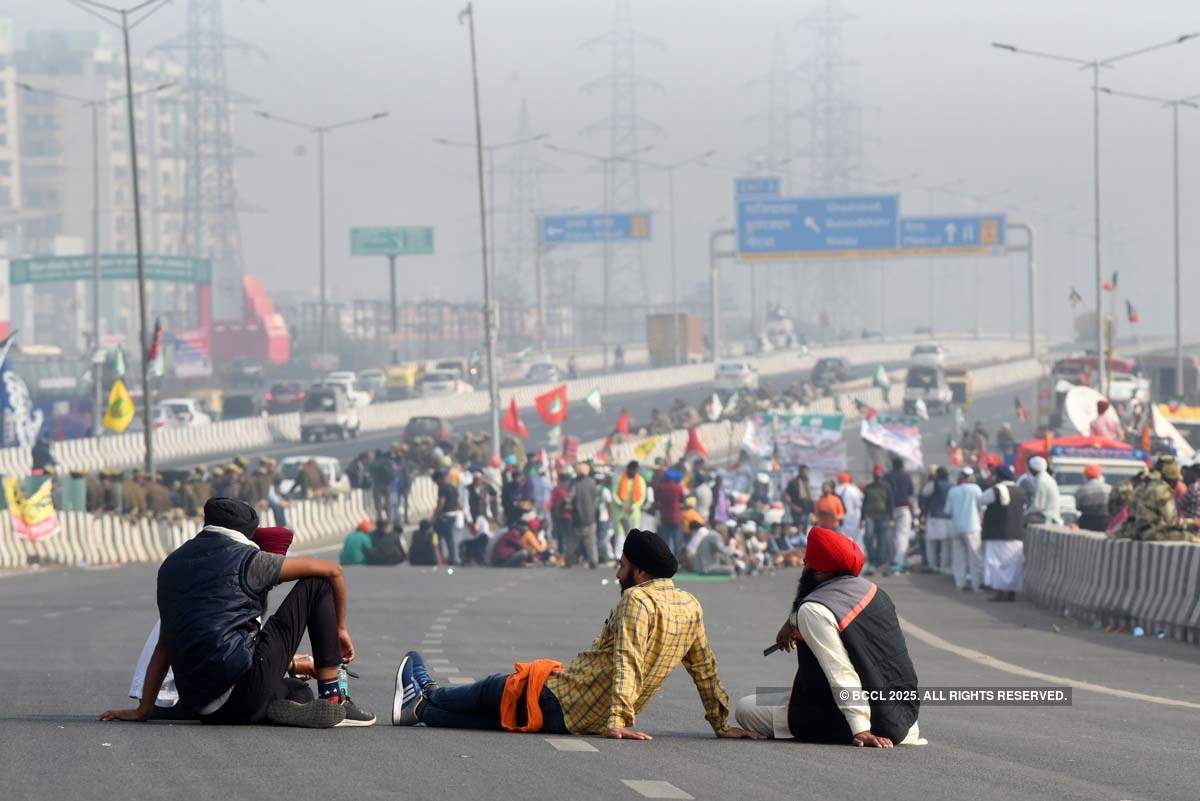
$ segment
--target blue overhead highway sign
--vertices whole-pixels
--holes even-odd
[[[737,227],[739,257],[744,260],[792,260],[808,258],[866,258],[889,254],[897,248],[898,195],[863,195],[859,196],[737,199]]]
[[[582,244],[601,243],[605,241],[643,241],[651,239],[650,214],[646,212],[627,213],[554,215],[541,218],[540,232],[542,244]]]
[[[779,197],[781,189],[781,183],[779,177],[749,177],[735,179],[735,194],[738,199],[753,197]]]
[[[1006,217],[1001,214],[969,215],[914,217],[901,217],[899,228],[899,255],[955,255],[975,253],[990,253],[1002,250],[1006,243]]]

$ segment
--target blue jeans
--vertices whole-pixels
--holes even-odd
[[[864,538],[866,549],[867,563],[871,566],[878,567],[890,564],[892,557],[892,539],[890,532],[891,521],[884,519],[874,519],[868,518],[865,522],[865,529]]]
[[[501,730],[500,715],[500,706],[505,684],[510,674],[496,673],[470,685],[440,688],[431,693],[420,715],[421,722],[432,727],[495,730]],[[560,704],[549,689],[544,688],[538,700],[543,717],[542,732],[552,734],[568,734]],[[525,725],[524,715],[525,705],[522,701],[517,706],[518,715],[517,720],[518,725]]]
[[[443,514],[437,519],[434,526],[439,538],[440,545],[447,564],[452,565],[456,564],[457,558],[457,550],[455,546],[455,533],[457,518],[454,514],[447,515]]]
[[[668,523],[660,523],[657,532],[667,545],[671,553],[674,555],[678,554],[680,548],[682,532],[680,525]]]

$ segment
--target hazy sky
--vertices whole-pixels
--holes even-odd
[[[1087,240],[1067,236],[1072,225],[1084,236],[1091,230],[1091,99],[1088,76],[1069,65],[1016,56],[989,47],[992,40],[1089,57],[1120,53],[1200,28],[1200,9],[1194,0],[1005,0],[847,0],[842,6],[855,15],[843,32],[867,114],[866,169],[877,180],[920,173],[900,190],[905,212],[925,213],[929,197],[918,188],[965,178],[962,188],[976,195],[1011,190],[983,207],[1033,221],[1042,234],[1041,268],[1047,272],[1046,318],[1065,333],[1071,284],[1091,300],[1092,250]],[[367,224],[429,224],[437,227],[438,254],[406,261],[405,296],[478,297],[478,231],[473,154],[433,144],[434,137],[468,139],[473,135],[467,41],[455,0],[263,0],[226,3],[227,32],[263,48],[268,59],[229,53],[231,84],[264,110],[325,123],[387,109],[387,121],[332,134],[328,144],[329,258],[337,295],[368,296],[386,291],[383,260],[349,258],[347,228]],[[678,0],[637,0],[633,9],[635,28],[662,41],[665,48],[640,50],[640,71],[664,87],[641,95],[641,112],[666,130],[643,137],[659,160],[672,160],[715,148],[714,161],[738,165],[765,138],[762,127],[746,120],[765,106],[765,92],[747,82],[766,71],[776,30],[786,34],[792,62],[803,62],[812,38],[797,22],[821,4],[815,0],[745,0],[721,3]],[[528,98],[533,127],[563,146],[605,152],[608,139],[581,130],[607,113],[607,97],[577,90],[609,70],[607,51],[579,46],[612,25],[610,0],[484,1],[476,3],[485,140],[511,140],[521,99]],[[1102,100],[1103,220],[1127,241],[1105,247],[1106,271],[1117,269],[1149,332],[1170,330],[1170,113],[1152,105],[1110,98]],[[259,155],[238,165],[243,200],[264,210],[241,218],[247,265],[275,289],[315,283],[315,147],[311,137],[258,119],[244,107],[236,116],[238,142]],[[731,221],[731,174],[690,167],[677,173],[680,266],[687,285],[707,278],[707,233],[720,218]],[[1125,63],[1102,78],[1114,88],[1165,96],[1200,94],[1199,40]],[[1200,111],[1182,113],[1185,291],[1196,290],[1200,237],[1186,221],[1195,219],[1200,188]],[[543,179],[544,198],[549,205],[597,207],[601,197],[601,177],[585,163],[546,151],[544,158],[562,170]],[[896,327],[924,324],[926,261],[885,264],[894,302],[888,313]],[[0,0],[0,14],[14,18],[18,44],[31,27],[90,28],[94,20],[61,0]],[[1008,327],[1008,287],[1025,281],[1019,258],[984,260],[984,327]],[[654,300],[666,300],[666,179],[646,171],[642,179],[645,205],[658,212],[652,258]],[[183,30],[186,1],[176,0],[135,34],[139,51]],[[956,288],[973,260],[944,260],[938,272]],[[935,211],[970,211],[971,201],[940,195]],[[800,118],[792,131],[795,146],[805,145],[808,123]],[[947,314],[960,320],[971,300],[956,298]],[[1055,212],[1074,206],[1054,219],[1039,219],[1029,211]],[[579,264],[593,269],[597,260],[584,249]],[[502,179],[496,194],[503,206],[509,188]],[[801,102],[807,89],[799,76],[795,92]]]

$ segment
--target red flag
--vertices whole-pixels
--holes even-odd
[[[1110,292],[1115,290],[1118,285],[1118,271],[1114,271],[1111,278],[1102,285],[1103,289]]]
[[[698,434],[697,427],[694,426],[688,430],[688,438],[685,450],[685,455],[696,454],[708,459],[709,452]]]
[[[155,324],[150,345],[146,355],[146,362],[155,360],[161,352],[163,344],[164,332],[161,319],[157,319]]]
[[[562,384],[535,398],[535,406],[542,420],[548,425],[557,426],[567,419],[567,409],[568,401],[566,384]]]
[[[1019,396],[1014,399],[1015,408],[1020,421],[1028,423],[1030,416],[1028,409],[1024,405]]]
[[[1141,319],[1139,314],[1130,301],[1126,300],[1127,319],[1131,324],[1135,324],[1139,323]]]
[[[514,395],[511,400],[507,414],[500,423],[500,428],[507,433],[513,434],[522,438],[527,438],[529,434],[528,430],[519,416],[517,403]]]
[[[562,453],[564,459],[568,464],[576,462],[578,457],[578,451],[580,442],[578,437],[568,435],[563,438]]]
[[[616,422],[615,433],[626,435],[630,434],[630,414],[627,408],[623,408],[619,417]]]

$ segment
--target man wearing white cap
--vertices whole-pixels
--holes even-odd
[[[952,571],[956,588],[966,592],[983,586],[983,561],[981,549],[981,537],[980,500],[982,493],[980,488],[974,481],[974,470],[968,466],[960,470],[957,484],[947,494],[945,513],[949,516],[953,534],[951,542]],[[966,578],[969,569],[970,583]]]

